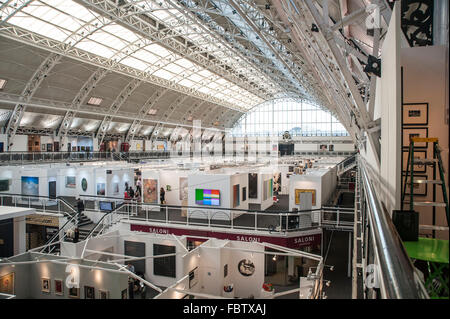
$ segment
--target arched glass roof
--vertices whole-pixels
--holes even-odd
[[[228,102],[245,111],[264,100],[229,80],[210,71],[192,59],[187,59],[174,50],[170,51],[156,41],[144,36],[125,27],[115,20],[107,18],[73,1],[63,0],[41,0],[32,2],[23,8],[8,19],[8,23],[45,36],[74,48],[81,49],[169,81],[173,81],[178,84],[188,88]],[[260,77],[254,69],[250,69],[243,60],[225,48],[210,34],[203,31],[201,25],[187,20],[181,12],[174,8],[167,2],[162,0],[158,2],[142,1],[134,1],[133,10],[139,10],[131,15],[142,13],[166,27],[165,32],[155,32],[155,36],[162,37],[173,37],[182,36],[197,47],[191,55],[212,54],[224,64],[232,65],[241,75],[257,83],[267,91],[273,93],[273,84],[269,84],[264,78]],[[0,14],[6,14],[10,9],[7,4]]]
[[[347,136],[349,135],[344,126],[330,113],[317,106],[304,101],[293,99],[278,99],[263,103],[241,117],[233,128],[231,134],[236,137],[249,136],[281,136],[285,131],[289,131],[292,136]]]

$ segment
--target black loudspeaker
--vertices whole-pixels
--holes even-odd
[[[392,217],[393,222],[400,236],[403,241],[418,241],[419,227],[419,212],[407,210],[409,211],[394,210]]]

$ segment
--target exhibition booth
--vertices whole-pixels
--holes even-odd
[[[76,243],[61,242],[61,252],[58,256],[31,251],[6,259],[0,260],[0,293],[14,295],[18,298],[53,299],[79,298],[84,299],[121,299],[143,297],[136,295],[135,287],[129,283],[139,282],[141,289],[144,285],[147,289],[144,297],[151,298],[177,299],[186,298],[275,298],[288,294],[293,294],[298,298],[310,298],[314,292],[313,287],[320,287],[323,265],[321,256],[285,248],[273,244],[212,239],[205,238],[203,243],[191,251],[187,247],[187,237],[116,230],[82,242]],[[267,260],[274,260],[281,257],[292,259],[292,266],[297,263],[309,266],[308,270],[297,275],[295,285],[277,292],[267,275],[270,271]],[[299,288],[301,280],[304,284]]]

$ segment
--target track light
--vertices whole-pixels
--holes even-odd
[[[274,260],[272,261],[276,261],[277,259],[277,255],[274,255],[272,259]]]

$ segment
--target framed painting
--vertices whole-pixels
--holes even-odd
[[[428,138],[428,128],[426,127],[403,127],[403,147],[405,148],[409,148],[410,144],[410,140],[413,136],[414,137]],[[418,143],[414,143],[414,147],[417,148],[426,148],[428,143],[422,142]]]
[[[255,199],[258,198],[258,174],[254,173],[249,173],[248,176],[249,194],[249,198]]]
[[[158,202],[158,180],[154,179],[143,179],[143,202],[146,203],[153,204],[157,204]]]
[[[298,205],[300,204],[300,194],[308,192],[308,193],[312,193],[312,206],[315,206],[316,204],[316,190],[314,189],[295,189],[295,204]]]
[[[122,290],[121,295],[121,299],[128,299],[128,293],[127,289],[123,289],[125,290]]]
[[[21,178],[21,189],[22,195],[29,196],[38,196],[39,194],[39,177],[35,177],[23,176]],[[31,197],[30,200],[32,201],[36,201],[39,199]],[[28,200],[28,197],[23,199]]]
[[[55,287],[55,295],[62,295],[64,294],[63,289],[63,281],[59,279],[55,279],[54,281]]]
[[[66,181],[65,187],[68,188],[76,188],[76,176],[66,176],[66,180],[65,183]]]
[[[15,283],[14,278],[15,280],[15,273],[13,272],[11,273],[10,273],[0,277],[0,293],[14,295],[14,291]]]
[[[105,196],[105,189],[106,184],[104,183],[97,183],[97,195],[100,196]]]
[[[428,187],[427,183],[425,183],[415,182],[418,180],[427,180],[428,178],[429,177],[425,174],[414,174],[413,195],[416,196],[427,196],[427,191]],[[406,196],[411,195],[410,175],[409,177],[408,175],[408,182],[406,185],[405,194]],[[403,175],[402,179],[403,183],[404,186],[406,175],[404,172]],[[404,188],[402,186],[402,192]]]
[[[80,288],[71,287],[73,288],[69,288],[68,293],[69,298],[75,298],[73,299],[78,298],[76,299],[80,298]]]
[[[84,289],[85,299],[95,299],[95,288],[90,286],[85,286]]]
[[[246,201],[247,199],[247,187],[243,187],[242,190],[242,201]]]
[[[404,149],[403,152],[403,172],[409,171],[408,163],[408,159],[409,151]],[[427,150],[414,150],[414,158],[417,159],[426,159],[427,157]],[[413,172],[416,173],[426,173],[426,165],[416,163],[416,164],[413,165]]]
[[[103,290],[99,290],[99,299],[109,299],[109,291]]]
[[[198,276],[199,278],[198,271],[198,267],[195,267],[194,269],[189,272],[189,289],[193,288],[198,282]]]
[[[41,291],[45,293],[50,293],[51,290],[50,285],[50,279],[48,278],[41,278]]]
[[[429,103],[406,103],[402,105],[402,115],[403,125],[405,126],[424,125],[428,125],[428,111]]]
[[[183,200],[187,199],[188,195],[188,179],[185,177],[180,177],[179,180],[179,200]]]

